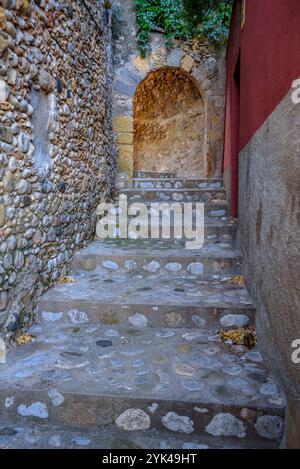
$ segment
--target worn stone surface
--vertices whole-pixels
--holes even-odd
[[[185,363],[175,362],[177,363],[174,363],[173,367],[176,374],[184,376],[193,376],[195,373],[195,369],[189,365]]]
[[[278,440],[282,437],[283,431],[283,419],[277,416],[270,416],[266,415],[258,418],[255,427],[259,435],[265,438],[272,440]]]
[[[91,449],[115,449],[119,450],[124,449],[128,450],[145,449],[158,449],[162,450],[169,449],[222,449],[231,448],[240,449],[244,448],[244,442],[237,441],[229,443],[205,436],[200,437],[194,434],[177,434],[173,432],[166,437],[165,433],[150,428],[146,431],[139,431],[120,435],[112,426],[106,426],[105,432],[100,428],[75,430],[64,430],[55,426],[50,428],[38,424],[38,422],[33,425],[22,425],[0,426],[0,449],[24,449],[28,448],[33,449],[39,448],[62,449],[73,449],[81,447],[80,443],[85,443],[84,448]],[[265,448],[272,448],[272,442],[257,442],[250,447],[258,449]]]
[[[232,415],[228,413],[221,413],[216,415],[206,428],[206,431],[210,434],[216,436],[234,436],[240,438],[242,438],[246,436],[245,426],[244,426],[243,422]]]
[[[2,364],[6,363],[6,347],[5,343],[1,337],[0,338],[0,364]]]
[[[227,347],[219,338],[220,322],[239,325],[241,321],[253,324],[254,309],[245,287],[231,282],[231,275],[238,274],[240,253],[234,248],[234,241],[219,244],[213,237],[201,249],[188,251],[181,240],[116,240],[96,241],[75,256],[69,282],[60,281],[40,299],[40,322],[29,330],[36,340],[11,352],[2,370],[3,422],[0,444],[31,447],[33,441],[41,447],[98,447],[105,437],[106,447],[141,447],[197,449],[215,447],[239,447],[241,440],[244,447],[277,447],[281,435],[279,431],[285,402],[257,347],[250,351],[245,346]],[[26,439],[20,428],[32,422],[47,421],[44,440],[29,431]],[[17,256],[12,256],[9,249],[15,249],[15,239],[10,236],[7,240],[6,265],[15,262]],[[105,432],[100,442],[95,440],[95,434],[105,424]],[[9,327],[15,328],[19,317],[12,314]],[[143,433],[144,439],[136,438],[139,432]]]
[[[39,418],[40,419],[47,419],[48,417],[48,413],[47,408],[45,404],[41,402],[36,402],[28,406],[21,404],[18,408],[18,412],[21,416],[26,417],[30,417],[30,416]]]
[[[147,317],[146,316],[142,314],[137,313],[134,315],[129,317],[129,322],[134,326],[139,328],[146,327],[148,323]]]
[[[125,412],[118,416],[116,420],[116,425],[123,430],[128,431],[146,430],[150,427],[151,421],[150,423],[150,418],[143,410],[139,409],[127,409]]]
[[[220,323],[223,327],[227,328],[228,327],[235,327],[239,328],[247,326],[249,323],[249,318],[245,315],[239,315],[229,314],[227,315],[222,317],[220,321]]]
[[[48,395],[51,401],[54,406],[58,406],[64,402],[64,397],[60,394],[58,390],[54,388],[53,388],[48,391]]]
[[[70,320],[73,324],[83,324],[89,322],[89,320],[88,316],[85,312],[76,310],[77,309],[73,309],[68,311],[68,316]]]
[[[185,55],[181,62],[181,65],[182,69],[189,73],[191,72],[194,65],[195,65],[195,61],[194,60],[191,56],[187,55]]]
[[[101,270],[108,272],[110,270],[115,271],[116,274],[121,273],[137,274],[150,276],[157,273],[173,276],[187,275],[193,277],[205,278],[211,275],[223,275],[224,279],[239,272],[241,260],[241,253],[233,247],[231,243],[225,245],[209,243],[209,238],[206,245],[199,249],[186,250],[184,244],[179,242],[173,244],[171,240],[167,242],[156,240],[133,240],[129,241],[117,239],[115,240],[96,241],[83,251],[75,254],[74,265],[77,270],[82,270],[86,272],[92,272],[96,275]],[[239,324],[248,318],[239,318]],[[94,269],[89,269],[92,262]],[[197,259],[202,262],[193,262]],[[169,262],[173,258],[175,262]],[[234,320],[230,318],[229,322]]]
[[[37,325],[29,331],[37,338],[33,343],[17,349],[9,354],[1,372],[3,379],[0,392],[13,399],[13,405],[7,408],[11,415],[22,404],[21,416],[33,402],[46,403],[50,419],[56,419],[52,409],[57,407],[62,418],[69,424],[91,425],[101,421],[103,411],[106,419],[115,419],[129,409],[140,409],[147,413],[144,402],[149,402],[148,407],[160,397],[167,403],[167,407],[159,405],[154,415],[165,412],[162,416],[174,411],[179,415],[188,417],[197,422],[202,414],[207,426],[215,414],[214,406],[230,406],[235,417],[239,418],[240,410],[249,404],[266,410],[266,415],[280,414],[283,402],[274,403],[272,399],[281,397],[278,390],[276,395],[268,396],[261,392],[261,386],[270,382],[270,376],[263,363],[259,364],[246,358],[246,348],[228,349],[220,340],[215,328],[189,329],[134,327],[129,320],[114,326],[112,335],[112,327],[96,324],[75,326],[71,321],[62,323],[51,322],[44,326]],[[136,406],[124,408],[115,416],[113,408],[125,398],[133,399]],[[115,404],[103,404],[103,410],[96,412],[92,406],[103,401],[108,394]],[[239,374],[234,377],[226,371],[234,366],[239,367]],[[190,412],[195,406],[208,409],[207,413]],[[219,416],[217,422],[220,427],[227,422],[228,416],[222,420]],[[120,419],[130,424],[132,418],[124,418]],[[70,406],[70,396],[74,396],[75,402]],[[9,394],[6,387],[9,382],[10,387]],[[34,408],[41,408],[39,403]],[[47,384],[42,384],[46,378]]]
[[[42,309],[46,310],[51,302],[53,306],[68,310],[83,302],[88,305],[92,300],[101,303],[112,302],[119,305],[171,305],[175,306],[186,305],[191,305],[198,307],[248,308],[252,307],[251,300],[246,290],[235,285],[227,284],[217,279],[213,283],[211,278],[201,279],[192,276],[187,278],[178,277],[173,275],[169,277],[165,274],[160,274],[139,276],[129,272],[101,271],[91,274],[84,272],[74,274],[74,283],[67,285],[58,285],[45,294],[40,304]],[[134,281],[134,287],[128,280]]]
[[[10,92],[10,88],[8,84],[3,80],[0,80],[0,102],[2,103],[6,102],[9,96]]]
[[[193,433],[194,429],[194,424],[192,420],[186,416],[181,416],[177,414],[174,412],[170,412],[162,418],[162,422],[165,427],[172,431],[180,433],[187,433],[185,434]]]
[[[10,335],[16,331],[16,324],[25,326],[31,323],[36,311],[36,298],[66,271],[66,266],[77,248],[82,246],[93,236],[95,228],[95,211],[99,201],[112,193],[115,162],[111,110],[111,46],[109,21],[100,35],[105,12],[103,7],[94,0],[88,3],[93,16],[78,2],[72,2],[73,15],[68,15],[69,1],[58,2],[19,2],[30,6],[24,17],[24,9],[15,8],[17,2],[6,2],[0,17],[6,32],[1,32],[0,129],[1,161],[0,184],[0,260],[3,267],[0,273],[1,285],[1,305],[0,326],[5,334]],[[10,240],[14,237],[14,245]]]
[[[63,414],[63,420],[65,424],[73,426],[89,426],[87,425],[94,426],[96,423],[96,417],[91,409],[82,402],[75,402],[71,407],[66,409]]]
[[[62,313],[56,313],[44,311],[41,314],[43,320],[47,321],[48,322],[53,322],[58,320],[61,319],[62,315]]]
[[[2,203],[0,206],[0,227],[2,227],[4,225],[6,217],[5,212],[5,207]]]
[[[78,446],[89,446],[91,442],[91,441],[88,437],[82,436],[75,435],[77,436],[73,437],[72,442],[73,443]]]
[[[170,183],[166,181],[164,186],[154,189],[152,181],[140,182],[139,188],[131,189],[126,189],[122,191],[127,197],[130,202],[138,201],[141,197],[144,200],[153,200],[178,202],[182,201],[191,202],[202,202],[225,201],[226,195],[224,191],[220,190],[211,190],[208,188],[205,190],[196,187],[192,188],[186,188],[186,180],[182,180],[179,187],[171,187]],[[152,185],[152,187],[145,187],[146,184]],[[136,180],[131,181],[135,184]]]
[[[150,74],[137,89],[134,99],[134,168],[152,171],[162,171],[169,170],[175,172],[178,177],[201,177],[204,173],[203,151],[204,137],[204,104],[200,93],[192,80],[183,73],[175,69],[166,68]]]

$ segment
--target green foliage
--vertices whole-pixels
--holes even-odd
[[[231,14],[231,0],[135,0],[137,8],[138,40],[142,56],[145,56],[147,52],[151,31],[156,28],[160,28],[165,32],[167,40],[167,45],[175,38],[185,40],[195,37],[206,39],[212,42],[223,42],[227,39]]]
[[[224,42],[227,40],[229,31],[231,16],[231,8],[232,10],[231,2],[225,1],[219,1],[215,9],[212,1],[212,6],[208,9],[204,11],[203,18],[196,30],[197,35],[208,39],[212,42]]]

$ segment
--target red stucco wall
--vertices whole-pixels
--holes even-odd
[[[234,28],[235,22],[233,17],[227,57],[227,96],[225,130],[224,159],[223,165],[224,171],[231,171],[231,195],[233,215],[237,215],[237,149],[243,149],[290,89],[293,80],[300,77],[300,0],[246,0],[246,20],[242,31],[239,27],[236,41],[235,39]],[[236,82],[234,75],[239,53],[240,55],[240,93],[239,106],[236,94]],[[237,9],[237,2],[235,2],[234,17]]]

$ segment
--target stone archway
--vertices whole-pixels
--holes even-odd
[[[160,172],[167,171],[173,172],[179,177],[203,177],[204,171],[204,163],[203,159],[205,139],[205,114],[204,103],[200,92],[193,79],[181,69],[173,67],[165,67],[151,72],[138,86],[133,101],[133,128],[134,132],[133,149],[133,164],[134,170],[139,170]]]
[[[137,42],[132,39],[135,30],[134,16],[131,10],[122,24],[114,58],[114,77],[112,93],[112,105],[113,127],[116,139],[118,154],[118,176],[116,182],[117,188],[122,188],[131,183],[137,160],[137,149],[134,156],[134,108],[135,98],[149,78],[164,71],[175,70],[187,81],[187,85],[198,91],[202,98],[203,106],[203,117],[198,129],[198,138],[203,138],[202,149],[199,154],[198,162],[202,165],[200,172],[204,177],[217,177],[221,176],[222,162],[224,129],[223,124],[224,111],[225,61],[225,49],[194,43],[189,45],[176,42],[169,50],[165,46],[165,36],[158,34],[151,35],[151,49],[146,58],[141,58]],[[187,144],[184,147],[180,140],[176,148],[181,156],[188,151],[191,153],[185,155],[185,164],[182,168],[187,169],[188,157],[192,160],[195,146]],[[167,155],[167,151],[163,151],[160,157],[161,166],[160,171],[164,170],[164,159]],[[189,119],[181,119],[181,125],[187,124],[192,133],[191,118],[188,124]],[[123,0],[121,6],[128,5],[132,3],[128,0]],[[193,176],[198,177],[199,173],[199,167]],[[188,117],[190,111],[186,105]],[[148,162],[152,159],[151,153]],[[183,112],[180,107],[179,114]]]

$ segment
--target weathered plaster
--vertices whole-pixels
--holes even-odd
[[[293,364],[291,356],[293,352],[292,343],[295,339],[300,339],[300,324],[299,320],[300,304],[300,250],[300,202],[299,183],[300,179],[299,150],[300,106],[293,103],[289,92],[241,153],[239,160],[239,215],[241,244],[245,254],[245,272],[249,288],[257,302],[258,312],[258,332],[271,366],[287,392],[288,397],[293,403],[293,412],[288,414],[287,428],[294,425],[290,418],[300,421],[300,410],[299,400],[300,392],[300,364]],[[298,448],[300,444],[300,433],[298,427]]]

